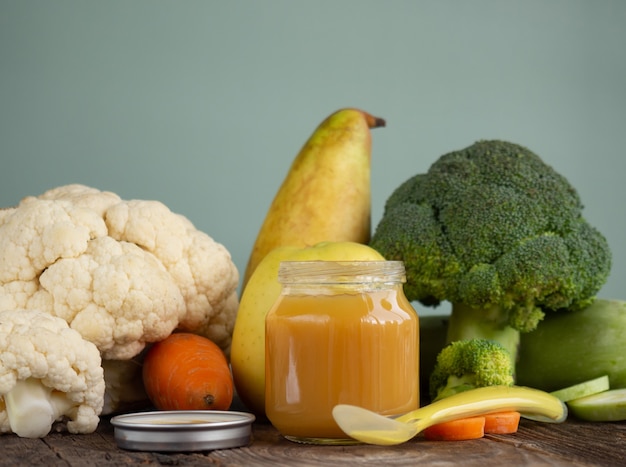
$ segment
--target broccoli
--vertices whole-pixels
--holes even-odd
[[[432,401],[441,399],[463,391],[480,387],[501,385],[510,386],[514,384],[514,366],[509,352],[499,343],[485,339],[468,339],[470,340],[455,341],[445,346],[438,355],[434,368],[430,376],[430,396]]]
[[[533,331],[547,312],[565,309],[579,309],[589,305],[608,277],[611,265],[611,253],[606,238],[582,217],[583,206],[577,192],[566,179],[527,148],[508,142],[494,140],[478,142],[464,149],[446,154],[433,163],[427,173],[414,175],[396,188],[387,200],[382,217],[369,244],[390,260],[404,260],[407,278],[405,293],[408,299],[433,307],[446,300],[452,305],[446,342],[475,338],[485,338],[498,341],[508,350],[515,362],[521,332]]]

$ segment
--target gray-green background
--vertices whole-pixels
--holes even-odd
[[[506,139],[528,147],[566,176],[578,189],[586,207],[585,216],[608,237],[614,254],[613,273],[600,295],[626,299],[626,249],[623,244],[626,158],[626,2],[622,0],[502,0],[378,1],[358,0],[278,1],[142,1],[0,0],[0,206],[14,205],[22,198],[65,183],[82,183],[129,198],[158,199],[185,216],[229,249],[241,273],[265,213],[295,154],[321,120],[340,107],[355,106],[387,119],[388,127],[373,132],[373,225],[379,221],[386,196],[411,174],[425,171],[439,155],[487,138]]]

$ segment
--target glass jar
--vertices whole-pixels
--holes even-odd
[[[266,316],[266,416],[284,437],[293,441],[318,444],[346,444],[353,443],[337,425],[331,413],[335,404],[350,404],[364,407],[384,415],[400,414],[419,407],[419,327],[417,314],[404,294],[405,270],[402,261],[314,261],[280,263],[279,280],[283,286],[281,294]]]

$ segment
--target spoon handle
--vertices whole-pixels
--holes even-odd
[[[395,418],[396,421],[416,425],[420,431],[430,425],[492,412],[515,410],[526,416],[540,421],[558,423],[564,421],[567,416],[567,409],[564,403],[557,398],[543,391],[525,387],[515,386],[489,386],[463,392],[444,398]]]

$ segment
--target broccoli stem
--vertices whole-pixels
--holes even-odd
[[[21,437],[30,438],[41,438],[46,436],[50,431],[54,422],[67,412],[74,404],[62,393],[51,389],[43,385],[40,380],[33,378],[19,380],[11,391],[4,395],[7,414],[12,432]]]
[[[480,308],[458,303],[453,303],[448,323],[446,342],[449,343],[456,341],[477,338],[493,340],[501,344],[511,354],[512,362],[516,362],[519,347],[520,337],[520,332],[510,327],[507,322],[505,314],[499,306],[492,306]]]

